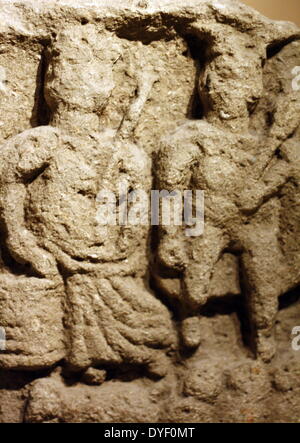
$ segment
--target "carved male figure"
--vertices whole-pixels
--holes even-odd
[[[160,348],[167,348],[173,343],[172,326],[168,311],[145,286],[144,277],[147,271],[148,226],[100,226],[97,220],[97,195],[102,188],[117,192],[120,185],[127,189],[151,189],[151,164],[143,149],[130,141],[131,133],[155,79],[150,72],[141,72],[142,83],[137,88],[137,97],[116,134],[99,127],[99,117],[105,107],[114,87],[113,66],[122,55],[122,45],[118,39],[98,32],[93,25],[74,27],[61,32],[50,51],[45,88],[45,97],[51,112],[50,125],[29,130],[9,140],[1,149],[1,228],[5,238],[4,248],[6,252],[0,284],[6,290],[0,290],[1,323],[9,329],[7,352],[0,356],[1,366],[15,368],[43,367],[64,359],[72,370],[83,370],[91,366],[126,363],[144,365],[155,375],[164,375],[166,368],[164,353]],[[52,344],[51,349],[37,352],[34,345],[19,345],[17,330],[23,331],[22,316],[18,317],[18,297],[14,298],[13,291],[20,277],[23,283],[17,287],[26,311],[27,296],[21,295],[33,286],[39,286],[40,300],[28,300],[36,305],[31,314],[31,321],[46,319],[45,312],[49,311],[49,323],[43,326],[46,341],[47,331]],[[38,343],[39,330],[29,336]],[[6,296],[8,278],[10,283],[11,296]],[[10,264],[14,271],[18,270],[19,276],[11,276]],[[9,313],[11,309],[16,313],[12,317]],[[47,301],[50,289],[53,294]]]

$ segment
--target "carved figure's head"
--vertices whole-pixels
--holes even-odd
[[[265,54],[265,49],[261,41],[239,32],[229,30],[223,25],[213,25],[197,29],[199,36],[207,42],[207,63],[200,76],[199,87],[199,92],[207,120],[218,126],[224,127],[236,132],[248,131],[249,117],[263,93],[262,65]]]
[[[105,106],[111,94],[114,87],[113,74],[113,65],[120,56],[121,52],[120,46],[113,37],[104,34],[100,34],[93,25],[90,24],[86,25],[79,25],[63,31],[57,36],[52,47],[48,52],[48,57],[49,63],[45,81],[45,98],[50,108],[54,113],[57,108],[80,111],[84,113],[100,112]]]

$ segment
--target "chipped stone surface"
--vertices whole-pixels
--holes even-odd
[[[300,66],[300,31],[293,23],[273,22],[237,1],[169,0],[99,2],[88,0],[0,1],[0,327],[5,330],[6,345],[0,349],[0,422],[296,422],[300,414],[299,389],[300,353],[292,349],[291,331],[299,324],[300,247],[299,200],[300,164],[300,94],[295,85],[295,67]],[[99,192],[104,189],[118,194],[120,186],[125,195],[130,190],[205,190],[205,230],[202,236],[187,238],[182,227],[115,224],[103,227],[99,221]]]

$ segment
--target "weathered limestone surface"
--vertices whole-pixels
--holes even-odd
[[[235,0],[196,0],[102,1],[80,0],[0,1],[0,327],[6,330],[6,349],[0,352],[0,422],[211,422],[298,421],[300,414],[300,353],[291,349],[291,330],[300,324],[300,201],[300,84],[293,69],[300,65],[300,30],[291,23],[271,21]],[[115,225],[106,227],[99,224],[97,195],[102,189],[118,193],[120,185],[123,190],[205,190],[205,231],[200,237],[187,237],[182,226]]]

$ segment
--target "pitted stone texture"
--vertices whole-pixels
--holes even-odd
[[[0,142],[2,143],[10,137],[15,135],[26,129],[43,124],[47,117],[44,113],[43,102],[40,98],[42,93],[43,61],[42,53],[44,49],[42,44],[37,42],[31,41],[16,40],[16,35],[10,37],[6,35],[1,34],[0,39],[0,105],[1,109],[0,126]]]
[[[32,384],[30,395],[30,402],[25,415],[26,421],[37,423],[44,422],[47,416],[47,423],[68,423],[101,422],[114,423],[121,422],[126,414],[128,422],[156,422],[159,417],[159,403],[155,397],[143,384],[138,381],[134,382],[126,382],[110,381],[99,387],[83,386],[66,387],[58,376],[41,380]]]

